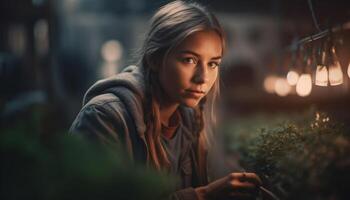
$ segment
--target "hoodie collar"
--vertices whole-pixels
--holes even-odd
[[[108,93],[112,93],[120,99],[131,116],[135,123],[136,129],[140,136],[144,135],[146,128],[143,117],[143,104],[145,96],[145,90],[144,77],[141,68],[133,65],[126,68],[120,73],[105,79],[97,81],[96,83],[89,88],[84,96],[83,105],[84,105],[94,97],[100,95]]]

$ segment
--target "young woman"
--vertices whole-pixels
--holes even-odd
[[[160,8],[153,16],[150,29],[146,36],[140,58],[139,67],[133,66],[127,68],[121,73],[107,79],[99,81],[88,90],[84,98],[84,106],[73,123],[70,132],[82,134],[105,143],[116,143],[122,146],[133,160],[144,163],[158,170],[165,170],[178,177],[180,181],[172,197],[176,199],[244,199],[255,196],[260,180],[255,173],[233,173],[208,184],[207,171],[208,132],[212,130],[211,126],[215,121],[214,104],[219,91],[219,68],[225,45],[223,30],[215,16],[196,3],[188,3],[181,1],[174,1]]]

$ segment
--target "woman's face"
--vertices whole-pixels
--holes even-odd
[[[191,107],[195,107],[204,96],[209,92],[216,80],[218,75],[218,68],[221,61],[222,51],[222,42],[220,37],[214,30],[207,30],[193,33],[189,36],[175,48],[170,52],[165,61],[164,66],[161,66],[159,70],[159,78],[161,86],[166,96],[162,98],[162,102],[166,102],[172,104],[182,104]]]

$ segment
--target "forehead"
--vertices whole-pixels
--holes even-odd
[[[203,31],[199,31],[194,33],[190,35],[186,38],[174,49],[174,53],[178,53],[182,51],[190,51],[194,52],[199,55],[203,56],[207,56],[216,57],[222,56],[222,42],[221,38],[217,32],[213,30],[207,30]]]

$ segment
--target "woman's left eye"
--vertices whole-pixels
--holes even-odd
[[[219,66],[219,63],[217,62],[212,62],[208,63],[208,66],[211,68],[215,68]]]

